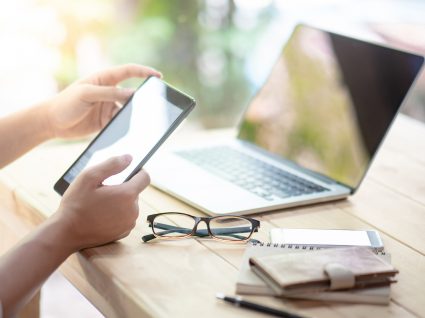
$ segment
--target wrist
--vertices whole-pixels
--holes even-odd
[[[60,206],[57,212],[50,218],[55,225],[58,230],[58,236],[63,240],[65,247],[71,254],[80,250],[87,247],[87,241],[84,236],[81,232],[81,226],[78,226],[77,222],[73,219],[71,211],[67,211],[67,207]]]
[[[69,224],[56,213],[52,216],[45,222],[43,230],[44,234],[42,235],[44,243],[51,249],[57,251],[57,255],[62,255],[64,259],[81,249],[71,230]]]
[[[25,110],[21,114],[26,122],[30,123],[27,127],[26,134],[30,135],[35,144],[38,144],[48,140],[54,137],[52,129],[49,118],[49,110],[51,102],[49,101],[45,101]]]
[[[39,130],[42,135],[42,139],[43,137],[45,141],[56,137],[55,131],[53,128],[51,121],[50,109],[52,106],[52,100],[48,100],[41,103],[37,106],[35,107],[35,111],[36,121],[39,126]]]

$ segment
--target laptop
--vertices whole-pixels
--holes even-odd
[[[210,140],[186,148],[174,149],[152,160],[146,168],[150,174],[154,186],[190,204],[211,215],[242,215],[346,198],[358,189],[376,153],[408,92],[420,71],[425,58],[415,54],[345,36],[305,25],[298,25],[284,46],[267,79],[250,102],[239,125],[237,136],[218,141]]]

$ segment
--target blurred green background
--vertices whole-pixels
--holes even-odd
[[[264,81],[282,46],[295,24],[301,21],[361,37],[389,43],[412,50],[425,52],[425,41],[414,34],[424,34],[425,2],[418,0],[357,0],[325,0],[303,1],[273,0],[185,0],[177,1],[155,0],[72,0],[16,0],[0,3],[0,102],[3,106],[0,110],[0,116],[47,98],[79,77],[111,65],[132,62],[151,66],[161,71],[166,81],[193,96],[198,102],[198,106],[188,119],[191,124],[201,129],[234,126],[238,121],[249,100]],[[417,118],[425,120],[425,82],[422,78],[403,111]],[[133,81],[123,85],[134,86],[139,82]]]
[[[151,66],[161,71],[166,81],[193,96],[198,102],[198,106],[191,115],[191,119],[196,121],[204,128],[228,126],[234,124],[235,119],[255,91],[256,85],[248,77],[246,65],[260,38],[273,19],[275,12],[268,1],[251,6],[238,8],[234,2],[225,0],[207,1],[190,0],[178,1],[154,0],[136,1],[132,0],[120,1],[45,1],[39,0],[38,4],[47,6],[57,14],[57,19],[61,24],[67,35],[58,46],[60,53],[59,67],[55,70],[54,76],[60,90],[84,73],[103,61],[107,64],[117,64],[133,62]],[[135,86],[137,81],[131,81],[124,84]]]

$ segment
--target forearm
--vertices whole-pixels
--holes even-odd
[[[19,157],[34,147],[50,138],[51,138],[51,131],[47,119],[46,113],[47,103],[43,103],[16,113],[7,117],[0,119],[0,169]]]
[[[67,239],[66,234],[63,228],[53,216],[22,242],[2,257],[0,259],[0,299],[2,303],[4,317],[14,316],[21,307],[27,303],[53,271],[57,269],[62,262],[76,250]]]

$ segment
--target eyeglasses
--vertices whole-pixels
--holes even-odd
[[[147,242],[155,238],[166,239],[179,239],[192,236],[203,237],[211,237],[217,240],[228,242],[242,243],[248,241],[254,232],[258,232],[260,225],[260,221],[251,218],[239,216],[226,216],[204,217],[198,217],[183,213],[177,212],[166,212],[164,213],[148,215],[147,221],[152,229],[153,233],[142,237],[143,242]],[[206,229],[198,229],[198,226],[202,221],[206,223]]]

